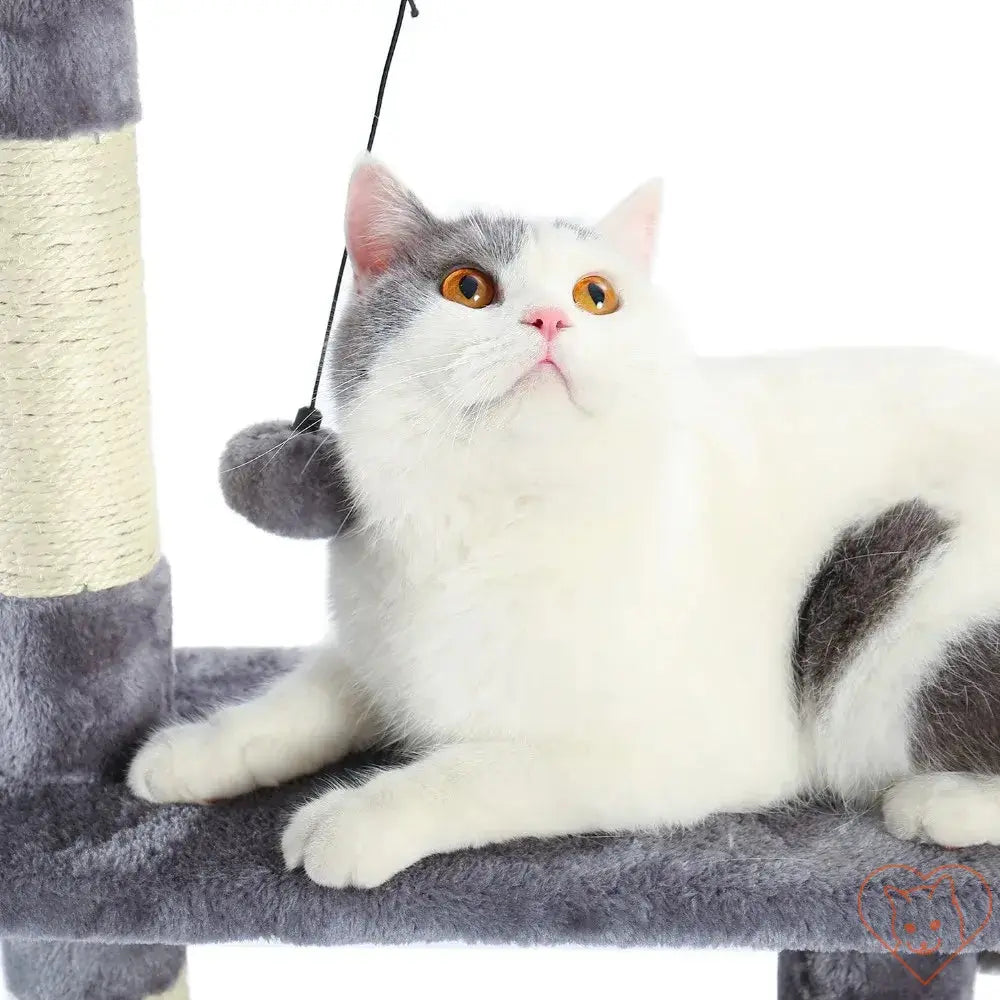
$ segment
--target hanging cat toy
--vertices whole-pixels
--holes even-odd
[[[303,539],[328,539],[336,536],[345,526],[351,505],[341,472],[336,436],[323,428],[323,415],[316,409],[327,355],[348,261],[346,245],[342,252],[309,403],[299,409],[293,421],[274,421],[256,424],[238,433],[228,442],[220,462],[220,484],[227,504],[257,527],[280,536]],[[366,149],[371,154],[379,124],[389,75],[407,9],[414,18],[420,14],[414,0],[403,0],[399,6],[377,93]]]

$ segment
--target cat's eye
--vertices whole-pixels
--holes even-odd
[[[581,277],[576,283],[573,290],[573,298],[575,303],[580,309],[595,315],[605,315],[615,312],[619,307],[619,297],[617,291],[608,279],[598,274],[591,274]]]
[[[461,267],[453,270],[446,275],[441,284],[441,293],[444,298],[471,308],[478,309],[490,305],[494,300],[496,293],[495,284],[490,276],[479,270],[468,267]]]

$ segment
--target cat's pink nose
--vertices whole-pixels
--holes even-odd
[[[542,335],[547,341],[551,341],[565,328],[573,326],[568,317],[562,309],[555,307],[543,307],[530,310],[520,319],[523,324],[533,326],[540,331]]]

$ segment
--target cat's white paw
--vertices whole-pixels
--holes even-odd
[[[899,782],[886,793],[883,800],[883,814],[887,829],[897,837],[924,841],[955,848],[987,843],[1000,844],[1000,778],[958,773],[933,773],[912,776]]]
[[[140,749],[129,768],[128,785],[136,796],[155,802],[203,802],[240,795],[262,786],[274,786],[299,771],[298,767],[290,767],[287,752],[280,742],[250,725],[236,711],[224,711],[203,721],[176,725],[159,731]]]
[[[249,736],[245,738],[217,720],[209,719],[199,722],[179,724],[157,732],[138,752],[129,769],[128,785],[136,796],[155,802],[203,802],[240,795],[266,782],[268,748]],[[257,772],[262,764],[264,769],[259,776]]]
[[[299,809],[284,831],[281,847],[288,869],[302,866],[312,880],[324,886],[370,888],[378,886],[433,851],[421,844],[421,827],[426,828],[424,809],[398,786],[390,793],[363,787],[332,790]]]

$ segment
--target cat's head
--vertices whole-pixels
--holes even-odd
[[[965,934],[963,913],[957,899],[954,882],[950,876],[943,876],[933,883],[904,888],[888,885],[883,889],[891,911],[894,949],[915,954],[930,954],[940,950],[944,938],[964,940]]]
[[[529,488],[532,476],[572,478],[574,469],[587,469],[636,444],[660,419],[683,353],[672,340],[648,272],[661,201],[657,182],[641,187],[602,220],[592,225],[476,213],[453,219],[437,218],[383,166],[367,158],[357,166],[350,184],[346,216],[347,243],[355,277],[354,292],[337,331],[331,369],[341,437],[351,474],[364,494],[409,489],[421,475],[500,487]]]

